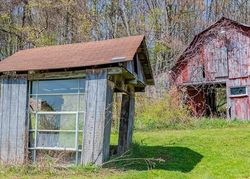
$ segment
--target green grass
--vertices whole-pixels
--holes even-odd
[[[248,126],[250,125],[250,121],[249,120],[245,121],[233,120],[228,120],[217,118],[188,118],[187,120],[181,121],[174,121],[168,120],[164,122],[158,121],[150,121],[152,122],[148,125],[145,124],[144,121],[137,121],[135,124],[136,129],[140,130],[144,130],[144,131],[148,130],[150,131],[156,129],[197,129],[220,128],[233,127]],[[137,123],[143,123],[143,125],[139,124]]]
[[[0,177],[9,178],[13,177],[34,178],[59,177],[72,178],[80,178],[84,177],[89,178],[162,178],[202,178],[206,179],[215,178],[250,178],[250,125],[244,123],[241,125],[237,123],[237,125],[209,129],[209,127],[197,129],[173,130],[136,131],[134,134],[134,144],[131,151],[127,154],[126,158],[138,158],[133,160],[115,162],[107,165],[102,168],[97,168],[92,166],[84,167],[75,167],[68,169],[56,169],[51,166],[40,168],[34,166],[24,167],[0,167]],[[161,161],[152,161],[144,162],[148,158],[161,159]]]

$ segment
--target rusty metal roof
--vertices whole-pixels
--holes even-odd
[[[68,68],[85,67],[101,65],[129,61],[133,60],[134,55],[144,39],[143,34],[138,36],[133,36],[107,40],[91,42],[72,44],[52,46],[22,50],[0,62],[0,72],[21,71],[38,70],[42,70],[61,69]]]

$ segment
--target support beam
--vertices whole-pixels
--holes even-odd
[[[131,90],[129,95],[125,94],[123,94],[122,98],[121,113],[119,131],[118,150],[118,154],[120,154],[124,153],[128,149],[132,142],[132,138],[134,122],[134,107],[135,103],[134,94],[134,90]]]
[[[108,75],[107,70],[91,70],[86,73],[86,103],[85,122],[83,134],[84,139],[83,143],[83,147],[81,163],[84,164],[92,163],[95,164],[100,165],[109,158],[109,152],[110,136],[112,117],[112,107],[114,84],[108,80]]]

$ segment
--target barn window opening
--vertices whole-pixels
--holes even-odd
[[[230,95],[232,96],[243,95],[247,95],[247,90],[245,86],[243,87],[231,87],[230,90]]]
[[[76,164],[80,162],[82,148],[84,115],[85,111],[85,79],[67,79],[65,80],[50,80],[34,81],[30,82],[29,115],[29,143],[30,159],[36,162],[39,162],[43,160],[45,156],[49,156],[51,159],[56,158],[60,163],[71,164],[75,163]]]

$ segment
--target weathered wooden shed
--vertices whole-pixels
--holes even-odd
[[[118,147],[118,152],[122,153],[128,148],[132,140],[132,135],[134,115],[135,93],[144,91],[146,85],[151,85],[154,83],[146,46],[144,36],[131,36],[122,38],[93,42],[63,45],[29,49],[20,51],[0,62],[1,93],[0,100],[0,158],[2,163],[24,163],[28,161],[37,161],[46,154],[58,158],[57,160],[63,163],[76,163],[85,164],[90,163],[101,164],[109,158],[110,135],[111,128],[113,93],[122,93],[122,105],[120,123]]]
[[[215,92],[221,89],[225,89],[226,105],[227,105],[226,109],[227,117],[233,119],[250,119],[250,68],[250,26],[222,17],[221,19],[197,35],[195,37],[191,43],[177,61],[176,65],[172,68],[171,72],[172,82],[179,87],[180,91],[184,92],[186,101],[191,107],[195,115],[207,115],[216,114],[217,110],[216,101],[222,95]]]

